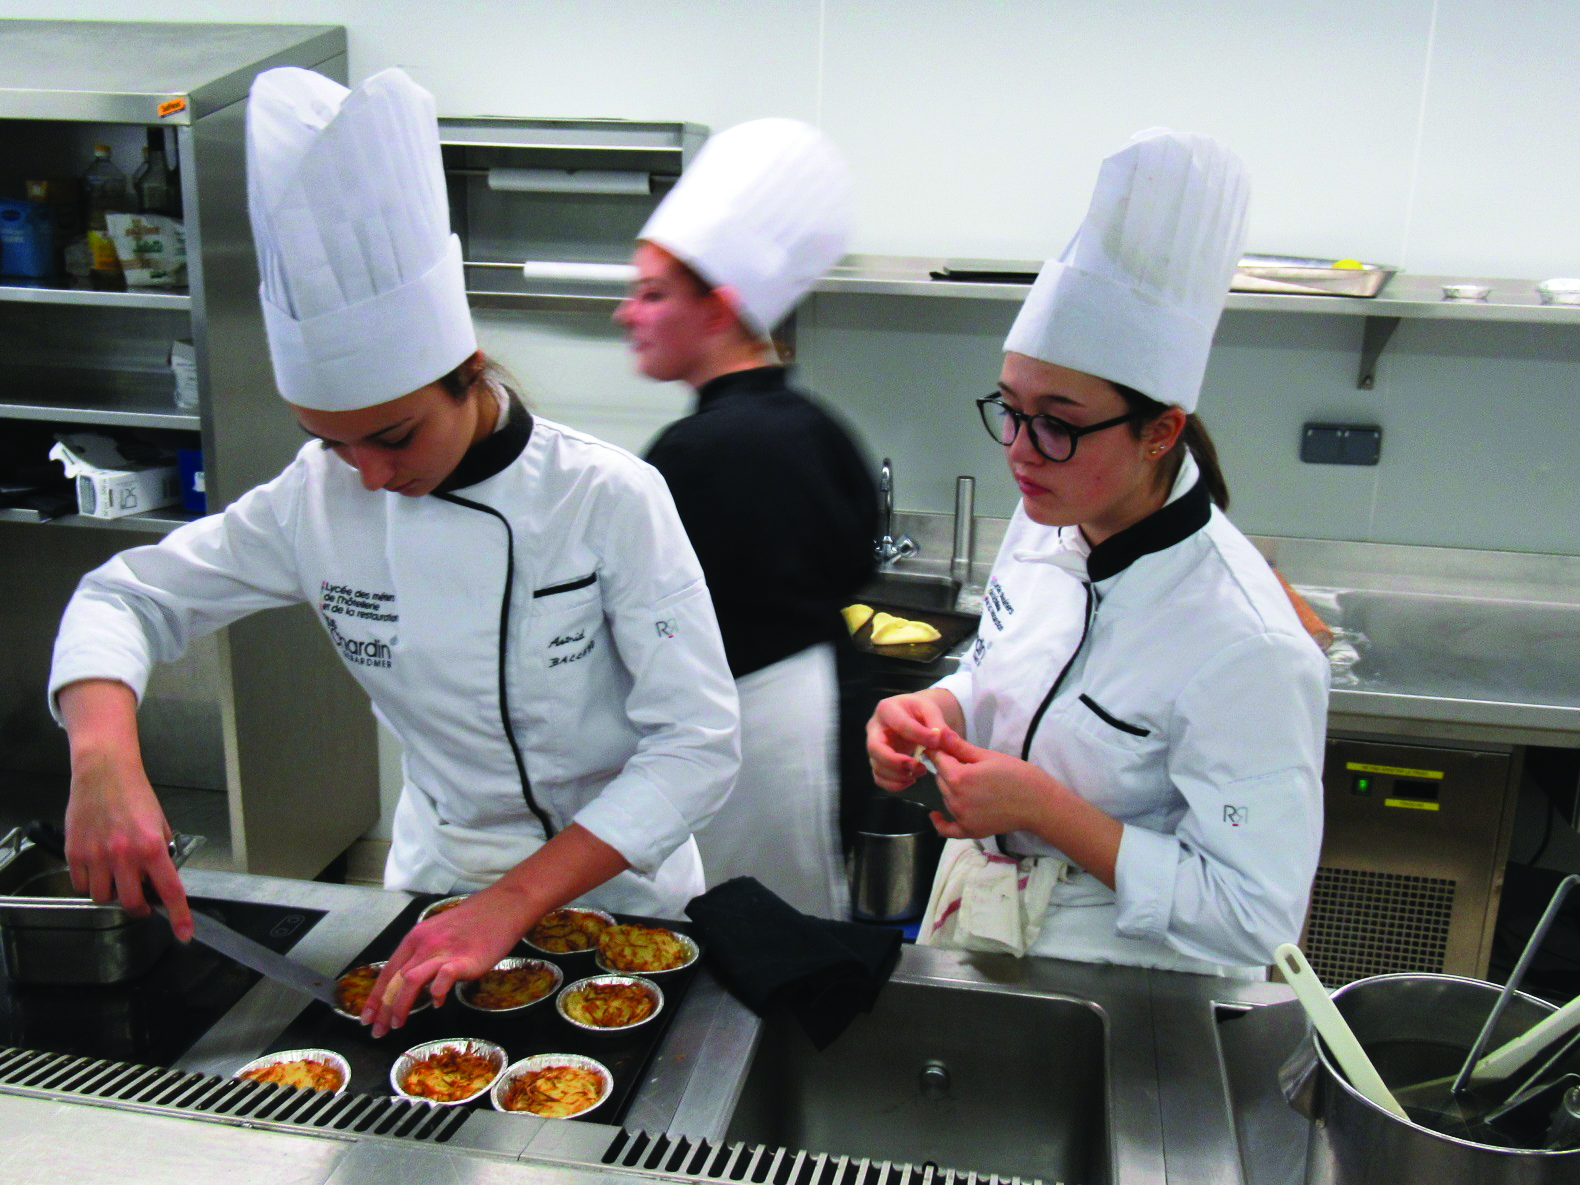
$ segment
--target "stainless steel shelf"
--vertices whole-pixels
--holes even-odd
[[[153,407],[143,408],[120,406],[111,407],[86,405],[79,401],[72,403],[37,402],[0,402],[0,419],[18,419],[112,427],[128,427],[199,431],[202,425],[199,413]]]
[[[1396,274],[1375,298],[1229,293],[1226,309],[1233,311],[1291,314],[1515,322],[1580,325],[1580,305],[1541,304],[1533,279],[1524,279]],[[1023,261],[948,260],[940,258],[864,255],[849,256],[814,288],[818,292],[1021,302],[1031,286],[1023,282],[973,280],[968,282],[933,279],[931,273],[949,268],[1014,273],[1036,272],[1041,264]],[[1486,300],[1444,300],[1441,290],[1444,283],[1482,283],[1492,290]]]
[[[0,19],[0,118],[154,124],[188,124],[245,98],[253,77],[264,67],[291,65],[312,68],[346,53],[346,34],[340,26],[302,25],[106,22]]]
[[[9,279],[0,281],[0,301],[69,306],[190,311],[192,297],[185,291],[132,290],[121,292],[66,288]]]
[[[179,507],[171,507],[114,519],[105,519],[78,514],[67,514],[51,519],[43,519],[37,512],[24,509],[0,508],[0,523],[23,523],[56,527],[82,527],[160,535],[166,534],[187,523],[195,520],[198,516],[188,514]]]

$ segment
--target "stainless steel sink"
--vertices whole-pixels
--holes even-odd
[[[879,570],[858,595],[860,599],[886,604],[933,610],[954,611],[961,584],[947,573],[895,567],[886,567]]]
[[[891,980],[871,1014],[859,1016],[828,1050],[817,1052],[794,1020],[783,1015],[767,1020],[725,1139],[846,1155],[1085,1185],[1113,1183],[1107,1017],[1090,1001],[1000,990]]]
[[[1351,672],[1363,690],[1368,686],[1407,687],[1416,695],[1474,699],[1508,699],[1514,702],[1569,704],[1577,701],[1576,671],[1580,671],[1580,606],[1539,602],[1362,590],[1337,593],[1338,625],[1361,636],[1356,643],[1360,655]],[[1499,686],[1497,672],[1509,672],[1510,686]]]

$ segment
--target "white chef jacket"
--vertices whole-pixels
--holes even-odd
[[[1114,891],[1083,871],[1056,886],[1032,953],[1084,960],[1212,972],[1269,964],[1276,944],[1298,940],[1315,872],[1322,831],[1321,772],[1329,672],[1325,658],[1302,627],[1266,560],[1208,499],[1193,460],[1187,456],[1164,509],[1092,549],[1076,527],[1040,527],[1017,507],[989,579],[977,641],[959,670],[939,682],[962,707],[969,742],[1031,761],[1123,824]],[[1010,854],[1064,856],[1054,846],[1028,832],[999,838]]]
[[[276,479],[249,492],[223,513],[183,526],[156,545],[125,551],[83,578],[63,617],[50,680],[51,709],[59,687],[84,678],[118,678],[141,697],[152,665],[179,657],[191,640],[256,610],[305,600],[313,605],[339,655],[403,745],[403,784],[385,877],[389,888],[437,892],[483,887],[518,863],[573,820],[617,850],[633,867],[587,897],[604,908],[673,917],[704,885],[692,835],[728,794],[738,766],[737,700],[705,582],[661,475],[625,451],[516,408],[510,426],[479,445],[496,453],[481,480],[443,496],[408,497],[364,489],[355,470],[312,441]],[[510,572],[509,622],[500,624],[508,568]]]

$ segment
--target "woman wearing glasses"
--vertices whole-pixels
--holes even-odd
[[[1210,440],[1193,413],[1216,323],[1243,240],[1248,183],[1238,158],[1206,137],[1145,132],[1104,163],[1086,221],[1064,256],[1045,265],[1010,333],[997,392],[978,402],[984,424],[1004,448],[1020,500],[988,583],[977,643],[958,671],[926,691],[883,701],[868,726],[869,756],[878,786],[897,792],[933,763],[947,814],[933,816],[946,844],[920,942],[1204,972],[1255,975],[1301,928],[1320,847],[1327,663],[1302,628],[1266,561],[1220,511],[1228,496]]]

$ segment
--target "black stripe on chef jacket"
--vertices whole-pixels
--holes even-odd
[[[1020,753],[1021,760],[1029,761],[1034,735],[1044,716],[1088,640],[1099,601],[1095,585],[1120,574],[1142,557],[1173,547],[1203,529],[1210,520],[1212,503],[1205,482],[1200,479],[1189,491],[1147,517],[1094,546],[1087,559],[1087,580],[1083,581],[1086,597],[1082,635],[1031,719]],[[1007,855],[1017,855],[1006,844],[1006,835],[995,836],[999,849]]]
[[[514,534],[508,519],[493,507],[458,496],[454,491],[474,486],[500,473],[517,460],[529,441],[533,424],[531,415],[519,401],[512,396],[505,425],[468,448],[453,472],[433,490],[432,495],[452,504],[493,517],[504,527],[507,547],[504,584],[501,596],[497,670],[498,706],[505,735],[512,753],[525,803],[543,827],[546,838],[553,838],[555,830],[547,812],[535,801],[521,748],[513,728],[509,702],[507,678],[511,604],[514,578]]]

